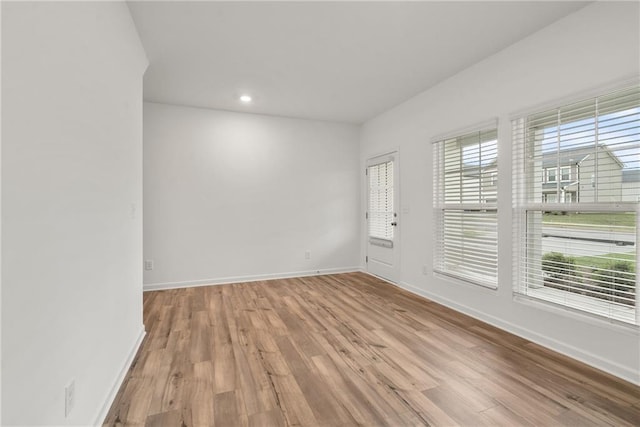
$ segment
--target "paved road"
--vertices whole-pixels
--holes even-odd
[[[547,236],[552,237],[562,237],[579,240],[615,243],[622,245],[631,245],[635,244],[636,238],[635,233],[630,232],[604,231],[596,229],[565,228],[552,226],[543,226],[542,231],[543,237]]]
[[[553,251],[575,256],[589,256],[612,253],[628,253],[636,250],[636,237],[634,233],[624,232],[609,232],[597,230],[567,229],[567,228],[543,226],[543,230],[542,247],[543,253]]]

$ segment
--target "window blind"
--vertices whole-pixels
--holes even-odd
[[[497,287],[497,129],[479,131],[437,141],[434,145],[434,212],[436,236],[436,244],[434,260],[434,268],[436,272],[474,283],[493,288]]]
[[[608,94],[519,118],[512,122],[514,149],[514,196],[515,220],[514,240],[515,292],[521,295],[627,323],[638,324],[637,231],[640,201],[640,88],[636,86]]]
[[[389,240],[393,240],[394,227],[390,224],[393,222],[394,208],[393,204],[394,196],[393,191],[394,187],[393,180],[393,161],[391,160],[378,164],[372,165],[367,168],[367,173],[369,180],[368,222],[368,234],[370,238]]]

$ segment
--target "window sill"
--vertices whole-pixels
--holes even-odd
[[[441,279],[458,284],[469,285],[480,288],[483,288],[496,291],[499,287],[495,284],[484,281],[475,280],[469,279],[464,276],[453,273],[442,271],[443,270],[434,269],[433,272],[434,276]]]
[[[615,306],[608,302],[556,289],[543,287],[536,289],[529,289],[527,295],[514,293],[514,301],[571,317],[581,321],[629,332],[637,335],[640,330],[639,326],[635,324],[635,308],[616,305]]]

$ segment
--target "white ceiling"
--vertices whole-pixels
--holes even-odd
[[[150,1],[128,3],[150,62],[144,81],[144,97],[150,101],[226,110],[355,123],[361,123],[419,93],[471,65],[584,6],[585,2],[214,2],[178,2]],[[250,93],[255,100],[249,105],[242,105],[237,98],[243,93]]]

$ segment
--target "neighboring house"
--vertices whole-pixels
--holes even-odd
[[[614,202],[621,201],[623,196],[622,181],[624,165],[614,153],[601,143],[596,151],[593,146],[565,149],[560,152],[551,151],[542,155],[542,201],[550,203],[568,203],[577,202],[586,203],[598,201],[603,202],[609,201]]]
[[[561,150],[559,157],[557,152],[553,151],[543,154],[540,173],[542,202],[552,203],[595,202],[597,192],[599,202],[640,201],[640,169],[624,169],[624,165],[616,155],[607,147],[601,144],[598,148],[597,157],[593,146]],[[463,202],[474,202],[495,203],[497,194],[497,162],[493,161],[481,168],[477,165],[464,165],[462,177],[452,177],[448,184],[459,180],[459,184],[465,189]]]
[[[622,171],[622,201],[629,202],[640,202],[640,168],[636,168],[634,169],[626,169]]]

